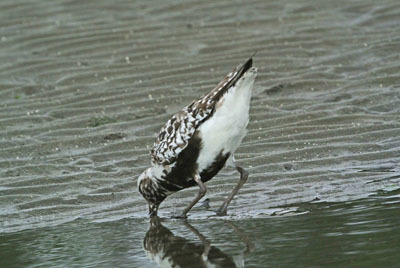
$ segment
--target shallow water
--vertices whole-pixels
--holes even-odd
[[[290,250],[297,242],[305,243],[313,236],[307,232],[314,220],[324,225],[339,215],[333,214],[334,209],[357,212],[367,222],[344,227],[354,233],[376,227],[372,218],[395,222],[397,216],[377,207],[381,192],[396,192],[400,187],[400,76],[400,3],[394,0],[374,1],[258,1],[234,4],[230,1],[113,1],[35,1],[7,1],[0,2],[0,238],[8,253],[2,259],[11,264],[26,257],[34,267],[50,258],[52,262],[76,261],[95,263],[95,254],[86,254],[72,242],[67,243],[68,250],[58,250],[57,238],[74,242],[87,233],[86,248],[102,256],[97,249],[104,243],[104,261],[108,264],[126,251],[138,252],[147,228],[146,204],[136,190],[136,178],[150,163],[148,152],[158,131],[173,113],[211,89],[235,66],[257,51],[254,61],[259,70],[251,105],[249,131],[236,155],[239,164],[250,172],[249,180],[231,204],[228,219],[245,231],[251,225],[260,234],[275,237],[286,224],[293,227],[284,240],[266,240],[262,247],[269,251],[254,251],[245,258],[252,265],[264,264],[268,255],[278,267],[298,258],[305,261],[318,253],[333,258],[352,260],[351,248],[370,249],[369,256],[377,256],[376,261],[392,260],[388,253],[394,246],[388,246],[391,236],[386,231],[363,234],[363,238],[384,239],[377,247],[354,245],[357,235],[345,234],[322,239],[326,229],[317,232],[316,241],[341,241],[350,248],[303,245],[304,254],[292,255]],[[210,212],[198,209],[190,214],[189,222],[209,239],[219,241],[224,253],[241,253],[241,241],[228,249],[216,232],[207,231],[207,226],[219,228],[221,221]],[[238,180],[238,174],[227,168],[207,184],[211,206],[217,207]],[[161,206],[160,213],[164,219],[183,208],[198,190],[188,189],[168,198]],[[140,231],[132,235],[135,247],[123,246],[125,235],[116,233],[113,245],[103,233],[102,228],[129,233],[133,225]],[[187,226],[168,220],[165,225],[173,231],[189,232]],[[45,253],[27,258],[39,240]],[[126,264],[149,263],[147,259],[131,257]],[[360,262],[374,259],[355,257],[355,268]],[[307,205],[318,213],[301,213]],[[222,224],[226,234],[233,228]],[[90,240],[97,235],[105,242]],[[360,212],[352,206],[361,205]],[[7,248],[15,243],[19,248]]]
[[[92,222],[81,220],[52,227],[41,228],[3,235],[0,239],[0,267],[155,267],[164,262],[176,267],[206,267],[211,264],[215,267],[397,267],[400,260],[400,225],[400,190],[388,192],[383,192],[365,199],[349,202],[340,202],[334,203],[318,202],[298,204],[296,212],[286,216],[278,215],[261,218],[236,219],[232,220],[227,217],[207,220],[180,220],[162,219],[151,223],[146,219],[129,218],[108,222]]]

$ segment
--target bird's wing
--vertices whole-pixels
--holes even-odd
[[[252,65],[252,58],[249,58],[246,63],[237,67],[230,73],[210,92],[204,95],[200,98],[184,108],[176,114],[162,127],[150,153],[154,162],[163,165],[168,165],[174,163],[179,155],[187,146],[191,138],[199,126],[212,115],[215,109],[215,106],[218,101],[230,88],[234,86],[236,82]]]

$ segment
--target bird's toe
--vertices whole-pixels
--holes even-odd
[[[227,210],[226,209],[224,210],[219,210],[215,211],[217,216],[227,216]]]
[[[186,219],[187,217],[187,215],[182,213],[180,214],[178,214],[172,215],[172,218],[177,219]]]

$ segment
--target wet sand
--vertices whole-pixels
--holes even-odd
[[[128,217],[141,218],[147,215],[145,202],[136,190],[136,178],[150,163],[148,152],[159,130],[172,114],[212,88],[235,66],[257,51],[254,64],[259,70],[251,105],[251,119],[248,133],[236,155],[238,162],[250,171],[250,178],[230,207],[229,218],[257,218],[283,213],[296,213],[296,204],[313,200],[330,201],[355,200],[383,190],[400,188],[400,128],[400,53],[400,4],[396,1],[334,1],[321,1],[317,4],[312,0],[266,3],[262,1],[252,1],[243,6],[226,1],[134,3],[127,1],[108,2],[44,1],[38,3],[18,1],[1,1],[0,11],[0,232],[9,232],[59,224],[80,218],[106,221]],[[216,209],[238,180],[238,174],[229,169],[222,172],[207,184],[212,207]],[[160,211],[165,218],[184,207],[198,189],[193,188],[171,196],[163,204]],[[211,216],[212,212],[194,210],[189,217],[199,220]]]

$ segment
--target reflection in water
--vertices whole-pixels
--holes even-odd
[[[162,225],[158,217],[153,217],[150,222],[150,227],[144,238],[143,245],[149,257],[161,267],[244,267],[244,262],[242,257],[240,261],[225,253],[216,247],[211,245],[210,241],[205,238],[202,234],[185,220],[182,221],[186,228],[192,232],[197,237],[201,240],[201,244],[173,234],[169,229]],[[253,247],[253,245],[242,231],[231,222],[226,222],[234,231],[239,236],[242,241],[246,243],[246,248],[244,254],[248,253]]]
[[[159,265],[181,267],[243,267],[244,258],[248,267],[294,267],[298,268],[319,267],[380,267],[391,268],[399,267],[400,259],[400,189],[388,192],[383,192],[365,199],[348,202],[317,202],[298,204],[298,211],[307,212],[289,216],[268,216],[264,218],[251,218],[234,220],[235,224],[214,219],[196,219],[197,230],[186,222],[166,220],[165,224],[169,229],[154,220],[148,228],[148,219],[129,218],[106,222],[94,222],[82,219],[56,226],[11,233],[0,232],[0,268],[38,267],[42,268],[59,267],[143,267],[147,268]],[[238,229],[236,225],[245,232],[258,247],[253,247],[245,234]],[[243,257],[251,248],[251,253]]]

